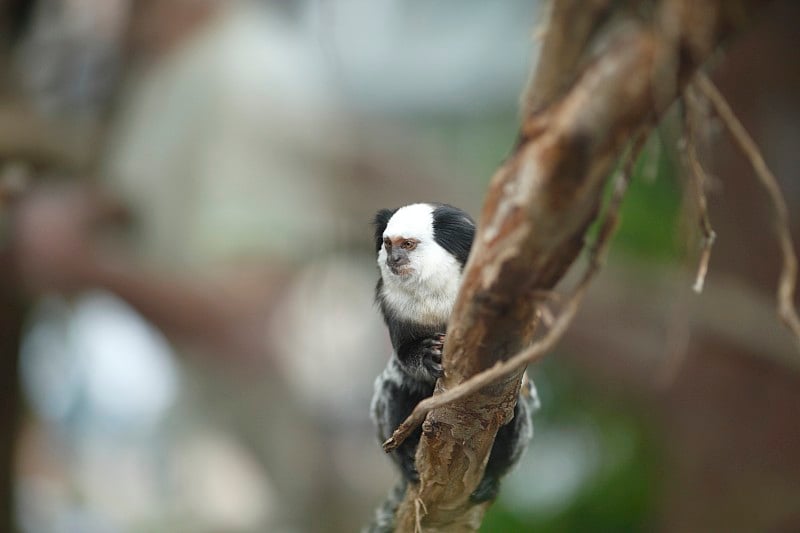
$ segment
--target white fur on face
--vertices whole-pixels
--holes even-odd
[[[399,318],[427,325],[446,324],[449,319],[461,281],[461,266],[455,258],[435,242],[433,232],[433,212],[435,207],[428,204],[414,204],[400,208],[390,219],[382,237],[416,239],[420,242],[409,254],[411,273],[403,276],[393,274],[386,263],[387,254],[384,246],[378,254],[378,263],[383,281],[382,293],[387,304]]]

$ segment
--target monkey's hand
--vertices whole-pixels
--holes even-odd
[[[445,333],[436,333],[433,337],[423,340],[422,345],[422,364],[425,369],[434,379],[438,379],[444,375],[444,371],[442,365],[442,353],[445,337]]]

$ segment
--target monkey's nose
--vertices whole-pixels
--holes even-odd
[[[404,259],[399,259],[395,260],[389,259],[387,260],[387,264],[391,269],[392,271],[396,271],[400,268],[408,264],[409,262],[407,259],[403,258]]]
[[[395,254],[393,253],[387,257],[387,263],[389,266],[396,267],[402,266],[408,264],[409,262],[407,255],[403,254]]]

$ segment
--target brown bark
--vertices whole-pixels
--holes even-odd
[[[555,31],[546,33],[542,56],[524,107],[530,111],[523,119],[518,146],[492,179],[479,223],[479,229],[450,326],[444,361],[446,373],[436,391],[448,390],[499,361],[508,359],[531,341],[538,292],[553,289],[582,249],[585,233],[597,214],[606,178],[630,139],[651,125],[677,97],[691,74],[717,47],[743,25],[766,2],[742,0],[726,1],[664,0],[660,2],[633,2],[641,14],[643,4],[649,6],[652,20],[646,21],[607,16],[606,8],[589,10],[588,19],[582,19],[580,54],[563,43],[563,32],[570,20],[557,19],[550,22]],[[417,455],[421,484],[409,490],[397,516],[397,531],[475,531],[488,505],[471,505],[469,495],[479,481],[498,428],[511,417],[523,369],[517,373],[466,398],[432,411],[427,418]],[[579,61],[587,54],[592,34],[604,42],[590,61]],[[575,2],[556,2],[552,16],[566,16],[575,10],[558,8]]]

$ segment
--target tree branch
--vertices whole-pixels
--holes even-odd
[[[559,97],[574,80],[578,73],[578,64],[583,59],[593,36],[598,32],[610,11],[611,0],[554,0],[549,4],[542,48],[537,68],[533,72],[522,99],[523,116],[528,116],[549,104]]]
[[[538,293],[552,289],[581,251],[585,233],[597,214],[606,177],[628,141],[668,107],[700,64],[726,38],[742,25],[762,2],[744,0],[728,1],[665,0],[652,4],[654,20],[649,23],[631,22],[616,26],[599,54],[589,62],[571,61],[562,72],[545,76],[553,81],[536,83],[542,77],[535,75],[533,87],[546,93],[541,109],[531,105],[521,127],[518,145],[492,179],[480,219],[478,231],[449,327],[444,357],[445,375],[434,394],[442,394],[496,364],[514,366],[515,370],[478,391],[428,412],[417,454],[420,484],[410,487],[397,513],[397,531],[473,531],[478,528],[488,504],[472,505],[468,496],[480,481],[497,429],[511,418],[520,385],[524,349],[532,340]],[[557,332],[569,324],[569,304],[550,330]],[[557,58],[541,57],[540,68],[558,68]],[[542,52],[560,47],[548,45],[548,40],[558,38],[548,31]],[[544,352],[556,341],[551,335]],[[521,358],[508,362],[518,352]],[[574,76],[569,72],[580,65]]]

